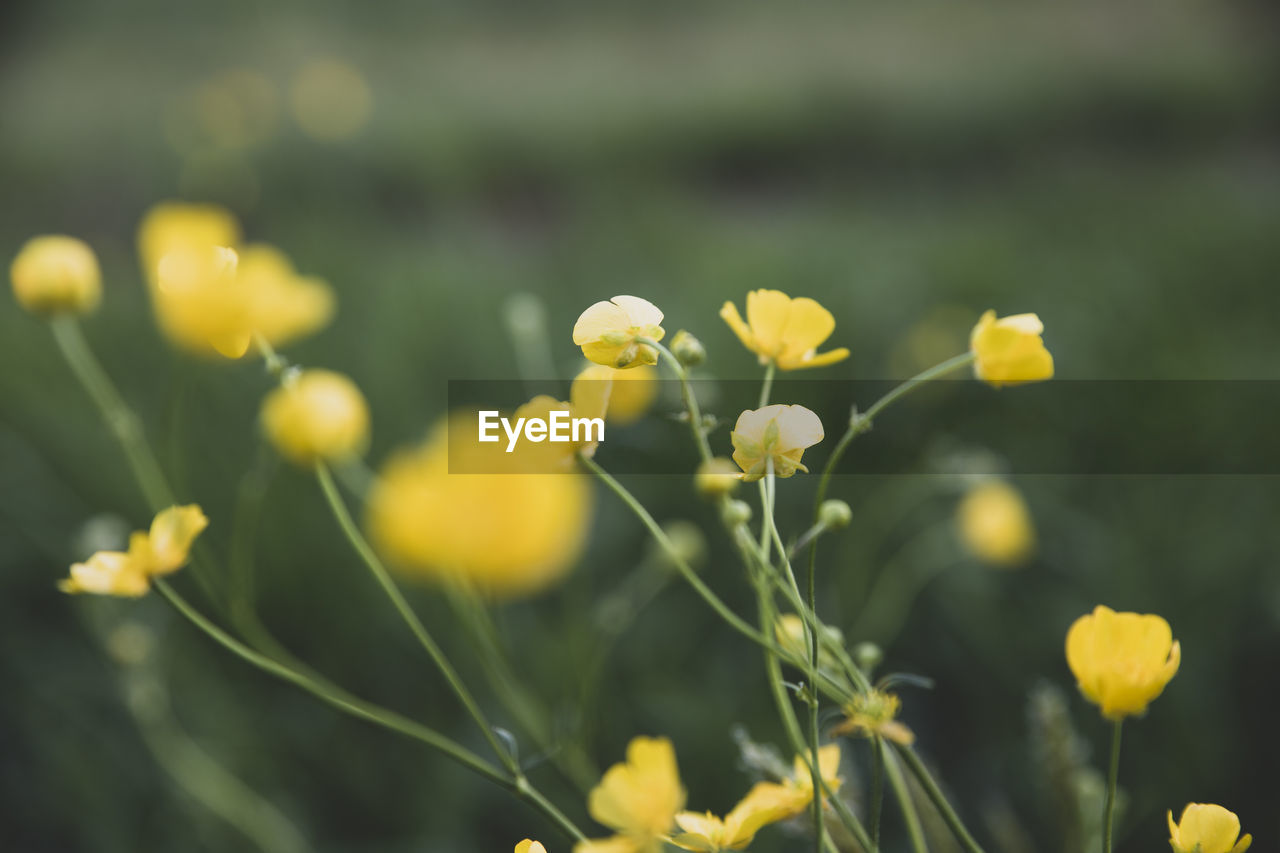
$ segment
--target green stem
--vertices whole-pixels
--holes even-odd
[[[653,347],[667,362],[680,381],[683,401],[700,457],[703,462],[710,461],[712,455],[704,427],[699,405],[690,385],[687,368],[664,346],[653,339],[639,339],[640,343]]]
[[[1103,853],[1111,853],[1112,847],[1114,810],[1116,797],[1118,778],[1122,728],[1123,719],[1117,719],[1114,723],[1104,813]]]
[[[757,408],[764,408],[768,403],[776,370],[776,364],[771,360],[767,364],[762,383],[761,391]]]
[[[358,698],[340,689],[320,684],[241,643],[213,623],[193,607],[162,578],[154,578],[153,585],[178,612],[206,634],[233,654],[265,672],[309,692],[324,702],[350,715],[422,742],[475,773],[527,800],[574,840],[581,842],[585,837],[581,830],[528,784],[523,776],[509,776],[499,768],[434,730],[386,709]]]
[[[881,818],[883,808],[884,746],[882,738],[875,734],[872,738],[872,783],[870,809],[870,830],[873,842],[879,845]]]
[[[482,732],[494,752],[513,775],[520,776],[519,764],[499,739],[493,727],[443,652],[419,619],[379,558],[357,527],[337,489],[331,473],[324,462],[316,462],[315,473],[325,498],[344,535],[393,604],[399,614],[443,676],[448,684]]]
[[[815,510],[825,499],[830,479],[834,470],[845,451],[854,438],[871,428],[874,418],[891,404],[925,383],[971,364],[976,357],[971,351],[951,358],[932,367],[901,383],[874,403],[864,413],[853,412],[848,426],[829,458],[820,477],[815,499]]]
[[[920,819],[905,778],[895,756],[891,753],[885,753],[885,770],[899,803],[914,853],[927,853],[928,849]]]
[[[666,534],[640,502],[620,483],[589,457],[581,456],[579,461],[623,501],[643,523],[683,577],[713,610],[733,628],[751,640],[767,648],[773,648],[773,643],[734,612],[709,588],[688,564]]]
[[[984,853],[983,849],[971,835],[922,761],[911,746],[895,744],[895,749],[907,765],[966,853]]]

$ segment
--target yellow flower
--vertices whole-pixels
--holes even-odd
[[[425,577],[469,583],[493,595],[512,596],[535,593],[557,581],[573,566],[584,544],[591,514],[590,486],[580,474],[521,474],[522,469],[498,445],[478,443],[476,412],[459,412],[437,428],[422,446],[397,452],[386,462],[368,500],[368,527],[377,546],[403,571]],[[494,472],[471,474],[449,473],[454,470]]]
[[[514,853],[547,853],[545,847],[539,842],[528,839],[524,839],[515,846]]]
[[[683,807],[686,795],[679,778],[674,749],[667,738],[636,737],[628,744],[626,761],[610,767],[588,797],[589,812],[594,819],[618,833],[613,838],[580,843],[574,847],[575,853],[602,853],[606,851],[634,851],[638,853],[658,853],[676,815]]]
[[[241,237],[240,225],[230,212],[218,205],[163,202],[152,207],[143,218],[138,231],[138,251],[147,281],[153,288],[157,286],[160,261],[166,256],[173,254],[197,254],[215,246],[232,247],[239,245]]]
[[[46,235],[32,238],[25,243],[15,258],[10,269],[11,282],[16,299],[25,310],[37,314],[84,314],[96,308],[101,296],[101,275],[96,257],[92,249],[80,239],[62,235]]]
[[[743,480],[743,474],[731,459],[723,457],[715,457],[700,464],[695,474],[695,488],[700,495],[711,498],[727,495],[733,492]]]
[[[368,443],[370,417],[365,399],[355,384],[346,376],[328,370],[312,369],[302,372],[271,392],[264,401],[261,412],[263,427],[272,444],[285,456],[298,465],[308,466],[318,461],[339,460],[360,453]]]
[[[958,528],[963,544],[978,558],[995,566],[1014,567],[1026,561],[1035,547],[1035,531],[1026,505],[1018,491],[1006,483],[993,480],[979,485],[968,492],[960,502],[957,513]]]
[[[796,816],[805,812],[812,803],[814,794],[811,773],[806,758],[798,755],[794,759],[792,775],[779,782],[758,782],[747,795],[751,809],[771,815],[770,822]],[[838,791],[843,781],[838,774],[841,757],[839,744],[829,744],[818,749],[818,766],[821,779],[832,793]]]
[[[648,412],[657,396],[659,388],[657,370],[651,366],[643,365],[631,369],[621,370],[597,364],[592,364],[579,373],[574,382],[574,388],[580,383],[610,383],[606,416],[609,421],[622,427],[636,422]]]
[[[172,573],[186,564],[193,541],[207,526],[208,521],[198,505],[173,506],[157,514],[148,532],[135,531],[131,535],[127,552],[103,551],[94,553],[87,561],[71,565],[69,578],[59,582],[59,589],[70,594],[83,593],[129,597],[140,597],[149,591],[151,578]]]
[[[901,704],[898,695],[878,690],[872,690],[868,693],[857,696],[844,710],[846,719],[832,730],[832,734],[858,734],[870,737],[875,735],[902,745],[912,745],[916,736],[907,726],[896,719]]]
[[[1180,644],[1172,638],[1170,625],[1160,616],[1114,611],[1099,604],[1091,614],[1080,617],[1069,629],[1066,640],[1066,654],[1069,665],[1085,698],[1100,706],[1103,716],[1113,720],[1142,713],[1176,674],[1180,661]]]
[[[744,471],[744,481],[751,482],[764,477],[767,472],[769,459],[773,461],[774,474],[783,478],[792,476],[797,470],[809,471],[801,462],[803,450],[823,440],[824,434],[821,422],[815,413],[803,406],[772,405],[756,410],[742,412],[730,437],[734,448],[733,459]]]
[[[849,349],[841,348],[816,355],[816,349],[831,335],[836,323],[830,312],[815,301],[805,297],[793,299],[777,290],[756,290],[747,294],[747,319],[745,323],[733,302],[726,302],[719,313],[746,348],[758,354],[761,365],[773,362],[781,370],[821,367],[848,358]]]
[[[653,347],[639,343],[637,339],[644,338],[659,342],[666,332],[660,325],[664,313],[651,303],[639,297],[620,295],[607,302],[597,302],[582,313],[575,324],[572,341],[581,347],[584,354],[591,362],[616,368],[630,368],[657,363],[657,353]]]
[[[327,285],[317,279],[298,276],[287,257],[277,249],[264,245],[250,246],[239,252],[229,248],[213,245],[171,252],[159,260],[157,286],[152,292],[160,327],[177,344],[200,354],[212,351],[229,358],[239,358],[247,352],[255,332],[273,346],[279,346],[315,331],[327,323],[333,311],[333,296]]]
[[[994,311],[990,310],[983,314],[971,333],[970,346],[975,356],[975,376],[995,387],[1049,379],[1054,375],[1053,357],[1044,346],[1042,338],[1043,326],[1037,314],[1020,314],[997,319]]]
[[[1175,824],[1171,810],[1167,815],[1170,834],[1170,843],[1174,853],[1243,853],[1251,846],[1252,838],[1250,834],[1240,835],[1240,822],[1236,814],[1218,805],[1190,803],[1186,806],[1179,821]]]

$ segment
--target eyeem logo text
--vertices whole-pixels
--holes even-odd
[[[567,410],[553,410],[548,413],[548,418],[517,418],[514,423],[495,410],[483,410],[478,413],[478,441],[483,442],[500,442],[499,427],[507,437],[506,453],[512,453],[522,437],[531,442],[584,443],[604,441],[604,418],[574,418]]]

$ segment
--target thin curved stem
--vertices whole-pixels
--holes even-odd
[[[771,359],[766,366],[757,408],[764,408],[768,403],[770,396],[772,386],[776,371],[776,364]]]
[[[883,808],[884,769],[884,744],[882,738],[877,734],[872,737],[871,743],[872,749],[872,771],[870,809],[870,831],[874,843],[879,845],[881,820]]]
[[[693,435],[702,461],[710,461],[712,455],[704,426],[700,408],[689,381],[688,371],[675,355],[663,345],[653,339],[640,339],[640,343],[653,347],[667,362],[681,383],[682,396]]]
[[[885,767],[890,784],[899,803],[914,853],[928,853],[928,849],[919,815],[904,776],[895,756],[888,752],[885,756]]]
[[[968,853],[984,853],[983,849],[971,835],[916,752],[910,746],[894,744],[896,751],[903,759],[964,850]]]
[[[324,496],[344,535],[389,598],[399,614],[443,676],[448,684],[482,732],[494,752],[513,775],[520,776],[518,762],[500,741],[493,727],[448,659],[417,616],[381,561],[357,527],[337,489],[331,473],[323,462],[316,462],[315,473]]]

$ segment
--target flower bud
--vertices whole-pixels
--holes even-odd
[[[727,526],[734,527],[748,523],[752,516],[751,506],[742,500],[732,500],[725,503],[722,512],[722,519]]]
[[[699,495],[709,498],[714,498],[730,494],[736,489],[742,480],[742,474],[735,463],[724,457],[716,457],[701,464],[695,475],[695,488]]]
[[[819,522],[826,530],[837,530],[845,528],[852,522],[852,510],[845,501],[833,499],[824,501],[819,508],[818,517]]]
[[[332,461],[359,453],[367,442],[369,430],[369,412],[363,395],[350,379],[333,371],[313,369],[300,372],[296,378],[270,393],[264,401],[261,414],[264,429],[271,443],[285,456],[299,465],[311,465],[318,461]]]
[[[673,353],[684,367],[694,367],[704,363],[706,356],[706,352],[702,343],[693,335],[682,329],[678,331],[671,341],[671,348]]]
[[[877,644],[870,642],[861,642],[852,649],[852,658],[860,670],[865,673],[871,673],[883,661],[883,652]]]
[[[676,520],[663,525],[663,529],[670,541],[674,554],[670,554],[664,549],[659,549],[658,558],[664,562],[673,564],[676,558],[688,565],[695,566],[703,562],[707,551],[707,543],[700,529],[690,521]]]
[[[11,266],[11,282],[16,299],[23,308],[31,313],[43,315],[88,313],[97,306],[101,295],[101,275],[96,257],[90,246],[75,238],[59,234],[34,237],[22,247]]]

